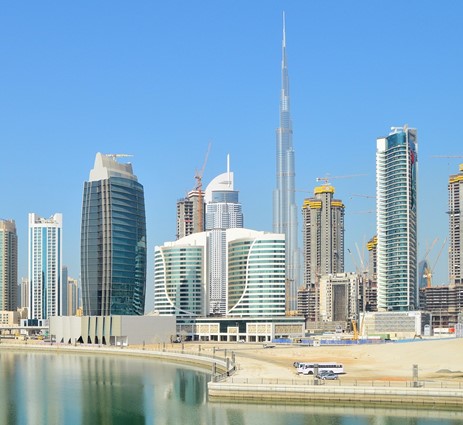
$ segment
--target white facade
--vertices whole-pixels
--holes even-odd
[[[206,285],[206,273],[207,265],[206,260],[207,232],[197,232],[173,242],[167,242],[162,246],[155,246],[154,263],[154,309],[162,315],[173,315],[179,318],[189,318],[206,315],[205,295],[207,290]]]
[[[227,315],[243,317],[276,316],[284,316],[286,308],[285,249],[285,234],[279,234],[248,231],[248,234],[237,229],[232,229],[227,232],[228,283],[227,298]]]
[[[62,214],[58,213],[48,219],[42,218],[34,213],[29,213],[28,265],[29,295],[29,319],[47,319],[53,316],[61,315],[63,302],[62,293]]]
[[[361,315],[361,323],[360,328],[362,337],[370,337],[376,335],[380,335],[389,334],[390,339],[397,338],[412,338],[416,336],[424,335],[424,330],[426,325],[430,325],[431,321],[431,317],[429,313],[418,311],[409,311],[405,312],[369,312]]]
[[[169,242],[160,247],[155,247],[155,292],[154,307],[161,315],[174,315],[178,318],[188,318],[204,316],[210,312],[220,315],[255,316],[285,315],[285,246],[284,235],[262,232],[246,229],[227,229],[219,232],[214,230],[193,234],[174,242]],[[224,258],[211,256],[209,252],[216,245],[221,244],[221,249],[224,254]],[[217,310],[215,305],[211,305],[211,294],[221,301],[226,310]],[[221,271],[218,280],[225,282],[225,285],[216,285],[212,271]],[[211,260],[218,261],[212,264]]]
[[[208,296],[209,314],[218,314],[222,315],[226,314],[227,308],[226,302],[227,282],[226,266],[227,262],[227,249],[226,245],[227,241],[226,229],[243,228],[243,220],[242,207],[238,200],[238,191],[234,190],[234,174],[230,170],[230,166],[229,157],[227,157],[227,172],[220,175],[213,179],[207,187],[205,192],[206,212],[205,216],[206,224],[205,229],[210,231],[208,239],[208,245],[207,249],[209,266],[208,273],[209,288]]]

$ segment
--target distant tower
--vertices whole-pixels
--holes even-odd
[[[52,316],[58,316],[62,314],[62,214],[58,213],[48,219],[39,217],[37,214],[29,213],[29,243],[28,256],[29,304],[30,308],[28,314],[29,319],[48,319]]]
[[[199,203],[204,201],[198,190],[191,190],[186,197],[177,201],[177,227],[176,238],[177,240],[195,233],[204,231],[204,206],[200,208]],[[203,217],[200,219],[201,214]]]
[[[319,276],[331,273],[340,273],[344,272],[344,213],[345,207],[341,200],[333,199],[334,187],[328,184],[316,187],[314,191],[314,198],[306,199],[302,207],[303,223],[304,284],[312,288],[316,284],[318,284]]]
[[[17,277],[18,263],[17,242],[17,238],[15,222],[12,220],[0,220],[0,310],[9,311],[16,311],[17,305]]]
[[[377,242],[377,267],[378,311],[407,311],[416,309],[418,302],[417,273],[417,131],[404,126],[403,128],[393,127],[391,133],[386,137],[377,139],[376,158]]]
[[[19,307],[21,308],[25,308],[29,309],[29,297],[30,293],[29,288],[29,281],[27,277],[22,277],[20,287],[20,298]]]
[[[459,284],[463,284],[463,259],[462,255],[463,239],[463,164],[460,164],[460,173],[450,176],[448,185],[449,207],[449,234],[450,238],[449,251],[449,283],[452,285]]]
[[[89,181],[84,183],[81,235],[81,274],[83,311],[84,315],[100,316],[105,315],[144,315],[146,282],[146,259],[147,253],[144,193],[143,186],[139,183],[130,163],[119,163],[116,159],[122,155],[105,155],[97,152],[94,167],[90,173]]]
[[[283,14],[282,66],[282,85],[280,103],[280,126],[277,130],[276,145],[276,186],[273,196],[273,233],[285,233],[286,245],[286,277],[288,284],[289,292],[287,296],[289,300],[289,308],[294,311],[297,306],[297,289],[299,285],[299,265],[297,209],[295,201],[295,164],[292,137],[293,132],[290,111],[290,103],[289,82],[286,55],[285,15]]]
[[[205,192],[206,214],[206,230],[210,230],[208,239],[209,283],[209,297],[208,302],[209,310],[209,314],[225,315],[227,310],[227,278],[226,259],[227,255],[226,234],[225,230],[233,228],[243,228],[243,219],[242,208],[238,198],[238,191],[234,190],[234,174],[230,170],[230,165],[229,158],[227,155],[227,172],[219,175],[213,179],[207,187]]]
[[[67,284],[67,314],[70,316],[74,316],[77,314],[77,310],[79,306],[78,295],[78,280],[68,277]]]
[[[61,315],[66,316],[70,315],[68,311],[68,267],[63,265],[62,270],[62,275],[61,288],[62,296],[61,294],[62,302],[62,306]]]

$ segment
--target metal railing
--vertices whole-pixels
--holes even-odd
[[[339,387],[346,387],[350,386],[359,387],[373,387],[418,388],[433,388],[452,389],[463,390],[463,382],[435,381],[431,381],[427,380],[419,381],[408,380],[404,381],[365,380],[344,380],[340,379],[334,380],[310,379],[306,380],[301,379],[261,378],[230,377],[226,382],[233,384],[266,385],[306,386],[315,385],[321,385]]]

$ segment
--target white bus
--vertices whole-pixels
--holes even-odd
[[[343,374],[344,372],[343,364],[338,363],[328,362],[313,363],[299,362],[297,369],[297,374],[310,375],[314,374],[315,367],[318,367],[318,373],[327,372],[331,372],[335,374]]]

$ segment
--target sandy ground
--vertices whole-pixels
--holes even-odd
[[[203,353],[211,352],[215,349],[218,356],[226,349],[227,353],[234,352],[238,369],[235,377],[290,379],[309,379],[304,376],[298,376],[293,365],[294,361],[319,362],[332,361],[344,364],[345,374],[341,377],[344,382],[355,381],[379,380],[388,381],[404,381],[412,379],[413,364],[418,364],[419,380],[431,380],[463,382],[463,339],[450,339],[448,340],[419,340],[405,343],[393,342],[385,344],[370,345],[306,347],[286,346],[276,346],[272,348],[264,348],[263,344],[230,343],[224,344],[201,344],[201,349]],[[185,343],[185,351],[198,351],[198,344],[190,343]]]

